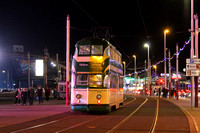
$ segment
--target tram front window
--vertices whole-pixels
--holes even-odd
[[[88,83],[88,75],[86,74],[79,74],[81,75],[77,75],[77,85],[87,85]]]
[[[89,75],[89,87],[98,87],[102,86],[102,75],[101,74],[97,74],[95,75]]]

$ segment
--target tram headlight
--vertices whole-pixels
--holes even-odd
[[[79,94],[77,94],[76,97],[77,99],[81,99],[79,98],[83,97]]]
[[[102,96],[99,94],[95,97],[98,99],[101,99]]]

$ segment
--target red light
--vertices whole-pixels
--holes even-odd
[[[80,103],[80,99],[76,99],[78,100],[75,102]]]
[[[97,103],[100,104],[101,102],[101,100],[97,100]]]
[[[120,92],[123,92],[123,89],[120,89]]]

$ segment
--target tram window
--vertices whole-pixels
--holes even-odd
[[[123,88],[123,78],[121,76],[119,79],[119,88]]]
[[[81,75],[77,75],[77,85],[87,85],[88,83],[88,75],[87,74],[83,74]]]
[[[103,46],[101,45],[92,45],[92,55],[102,55],[103,51]]]
[[[104,78],[104,87],[108,87],[109,89],[109,80],[110,76],[108,75],[107,74]]]
[[[90,53],[90,45],[80,45],[79,48],[79,55],[89,55]]]
[[[110,84],[110,88],[118,88],[118,77],[115,75],[111,75]]]
[[[89,75],[89,87],[98,87],[102,85],[102,75],[101,74],[97,74],[95,75]]]

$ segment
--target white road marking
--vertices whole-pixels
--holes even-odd
[[[100,117],[96,117],[96,118],[83,122],[70,127],[66,128],[63,129],[55,132],[56,133],[58,133],[63,132],[68,130],[79,126],[94,120],[98,119]]]
[[[56,120],[45,123],[37,125],[30,127],[18,130],[10,132],[12,133],[16,133],[21,132],[26,130],[30,130],[31,129],[36,128],[50,124],[60,121],[64,119],[67,119],[73,117],[72,116],[68,117]]]
[[[107,132],[107,133],[111,133],[123,123],[126,121],[134,114],[148,101],[147,97],[144,102],[135,110],[128,116],[119,123],[117,125]]]
[[[123,105],[126,105],[136,100],[135,96],[134,99],[130,101]]]

